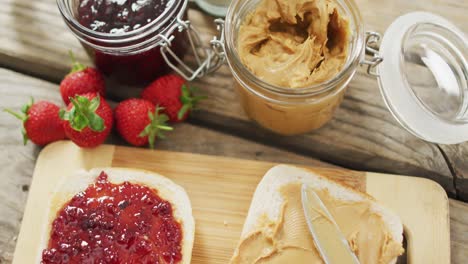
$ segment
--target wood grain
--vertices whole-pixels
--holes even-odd
[[[451,240],[451,248],[452,256],[451,254],[452,263],[458,263],[466,262],[468,259],[468,204],[454,200],[449,200],[450,208],[450,218]]]
[[[318,160],[268,146],[229,135],[205,128],[183,123],[174,126],[175,130],[167,134],[167,140],[157,140],[155,148],[183,152],[192,152],[211,155],[218,155],[255,160],[265,160],[324,167],[333,167],[333,165]],[[0,93],[2,96],[0,102],[0,109],[8,108],[18,112],[22,105],[28,102],[31,96],[35,98],[36,101],[45,100],[53,102],[64,107],[58,89],[58,85],[11,71],[0,68]],[[0,142],[4,142],[13,147],[21,148],[21,141],[20,122],[13,117],[3,112],[0,115],[0,128],[6,132],[0,134]],[[129,145],[118,136],[113,133],[106,143],[122,145]],[[29,143],[26,148],[33,150],[37,155],[38,148]],[[113,101],[109,101],[110,105],[115,105]]]
[[[443,156],[437,146],[424,142],[407,133],[392,117],[387,110],[379,94],[375,80],[367,76],[360,70],[351,83],[345,100],[334,118],[328,125],[316,132],[303,136],[283,138],[270,133],[249,122],[240,107],[232,87],[232,79],[229,69],[225,66],[214,74],[194,83],[210,98],[201,105],[202,110],[193,116],[191,123],[209,127],[267,144],[272,144],[288,150],[314,157],[339,165],[355,169],[395,173],[426,177],[437,181],[444,187],[451,197],[456,197],[452,174]],[[49,80],[59,82],[68,69],[67,51],[71,49],[81,61],[89,62],[79,43],[67,29],[59,14],[54,1],[1,0],[0,20],[4,32],[0,36],[0,65]],[[382,32],[398,15],[415,10],[424,10],[436,13],[449,18],[466,31],[468,27],[465,22],[464,15],[468,9],[467,1],[414,1],[394,0],[378,1],[357,0],[367,29],[374,29]],[[202,37],[207,43],[214,31],[211,18],[196,10],[190,10],[189,17],[202,33]],[[130,93],[135,94],[139,90],[120,89],[114,88],[109,92],[118,98]],[[465,177],[460,177],[460,185],[465,183]],[[462,192],[459,197],[468,199]],[[462,150],[467,145],[461,145]]]
[[[315,161],[299,154],[307,154],[354,168],[425,176],[430,173],[433,178],[450,178],[450,168],[441,161],[441,153],[436,149],[421,143],[400,129],[383,107],[374,80],[358,73],[357,78],[363,79],[350,88],[345,104],[350,100],[348,107],[363,115],[368,113],[360,109],[377,113],[377,118],[367,120],[360,130],[353,129],[361,123],[350,118],[349,110],[341,108],[336,117],[349,124],[340,126],[343,131],[337,133],[334,128],[313,135],[311,140],[305,137],[292,143],[278,140],[280,147],[298,151],[299,155],[228,136],[213,131],[192,126],[183,126],[180,131],[180,144],[175,137],[160,144],[162,148],[211,154],[279,161],[285,159],[298,160],[301,164]],[[60,18],[54,1],[0,0],[0,21],[2,25],[0,37],[0,65],[22,72],[58,82],[67,71],[68,61],[66,50],[73,49],[81,61],[88,61],[80,45],[68,31]],[[0,252],[4,258],[0,258],[0,263],[10,260],[14,242],[9,235],[17,232],[15,221],[21,217],[34,162],[39,148],[31,146],[21,147],[17,127],[0,113],[0,135],[2,172],[0,172],[0,193],[2,201],[0,205]],[[203,106],[208,111],[196,115],[192,123],[207,126],[269,144],[277,138],[266,133],[245,120],[239,107],[235,102],[236,98],[231,89],[230,71],[225,67],[199,84],[206,84],[204,92],[215,97]],[[357,0],[368,29],[384,30],[395,17],[408,11],[425,10],[445,16],[467,32],[468,25],[465,18],[468,2],[455,0],[409,1],[402,0],[386,1]],[[19,106],[30,93],[43,98],[58,99],[57,93],[35,93],[37,83],[46,83],[32,79],[21,80],[23,76],[14,74],[8,78],[2,77],[0,84],[1,89],[0,106]],[[467,223],[468,212],[466,204],[451,200],[452,256],[453,263],[465,263],[468,258]],[[465,153],[466,143],[449,151],[441,146],[448,155],[460,155],[446,157],[460,179],[457,189],[462,192],[468,189],[462,184],[467,174],[463,156],[456,153]],[[212,29],[205,26],[212,19],[191,10],[190,17],[198,16],[196,24],[202,25],[202,32],[208,32]],[[385,134],[369,138],[364,132],[372,130],[379,128],[378,132]],[[338,141],[343,146],[335,145],[336,135],[341,136],[349,131],[355,135],[345,137]],[[355,96],[351,96],[355,87],[364,86]],[[386,144],[393,141],[388,134],[404,144]],[[415,151],[401,151],[405,146],[411,147]],[[218,136],[226,141],[222,144],[217,141]],[[300,145],[312,146],[307,149]],[[192,139],[186,139],[188,133]]]
[[[34,263],[39,262],[42,240],[41,233],[44,229],[40,228],[48,219],[48,208],[51,202],[50,200],[59,182],[67,172],[74,171],[81,169],[90,169],[94,167],[105,167],[112,162],[114,145],[103,145],[98,148],[92,149],[81,149],[77,147],[63,149],[59,144],[64,142],[55,142],[46,146],[38,157],[34,171],[30,190],[24,214],[16,248],[13,258],[13,264]],[[58,153],[62,158],[56,158]],[[70,159],[71,155],[75,158]],[[45,175],[41,174],[47,171]],[[71,141],[64,141],[69,143]],[[47,183],[53,183],[52,185]]]
[[[48,200],[60,180],[69,173],[82,168],[87,169],[98,167],[115,167],[136,168],[154,171],[171,179],[186,190],[191,200],[196,226],[192,263],[227,263],[237,243],[255,189],[265,173],[276,164],[272,163],[205,155],[141,149],[108,145],[103,145],[93,149],[81,149],[69,141],[61,141],[49,145],[40,153],[36,166],[22,226],[14,256],[14,264],[31,263],[39,250],[41,230],[36,227],[45,225]],[[404,224],[407,241],[408,263],[450,263],[448,200],[444,190],[437,184],[430,180],[392,175],[360,172],[329,168],[311,168],[314,172],[334,179],[375,195],[380,202],[389,206],[399,214]]]
[[[13,251],[16,243],[15,238],[18,233],[29,188],[32,174],[37,155],[41,149],[30,143],[23,147],[19,121],[6,113],[0,112],[0,165],[2,169],[0,173],[0,231],[0,263],[9,263],[13,256]],[[253,142],[200,127],[187,124],[177,125],[175,131],[169,134],[167,139],[156,142],[156,148],[175,151],[181,151],[248,159],[255,160],[266,160],[276,162],[284,162],[300,164],[311,166],[321,166],[332,167],[332,165],[314,159]],[[0,68],[0,109],[9,108],[16,111],[33,96],[37,100],[47,100],[61,105],[61,101],[57,85]],[[126,145],[118,136],[113,135],[108,141],[109,143]]]
[[[215,156],[141,149],[108,145],[103,145],[93,149],[81,149],[69,141],[60,141],[46,146],[40,154],[35,167],[29,196],[22,226],[14,256],[14,264],[32,263],[36,258],[40,248],[41,228],[36,227],[46,225],[48,203],[52,193],[61,179],[69,173],[81,169],[90,169],[96,167],[123,167],[144,169],[157,172],[171,179],[184,188],[190,197],[196,222],[195,241],[193,252],[192,263],[227,263],[238,241],[244,220],[248,210],[253,192],[265,172],[276,164],[272,163],[246,160]],[[315,168],[317,172],[325,175],[329,174],[334,178],[365,190],[365,174],[361,172],[353,172],[341,169]]]
[[[0,263],[11,263],[16,242],[15,237],[18,233],[28,192],[35,161],[40,148],[34,146],[30,144],[25,147],[21,145],[21,138],[19,131],[18,121],[4,113],[0,113],[0,165],[2,169],[0,173],[0,196],[2,201],[0,205]],[[269,147],[250,141],[227,135],[211,130],[189,125],[180,126],[169,136],[168,140],[157,142],[159,149],[189,152],[277,162],[297,163],[312,166],[325,166],[330,165],[305,156],[295,154]],[[60,103],[60,98],[57,91],[57,85],[10,71],[6,70],[0,70],[0,109],[7,107],[18,110],[31,94],[38,99],[45,99]],[[464,203],[450,200],[451,234],[452,263],[459,264],[465,263],[468,258],[468,205]],[[115,139],[110,142],[123,143]]]
[[[32,78],[27,78],[24,76],[13,72],[0,69],[0,142],[0,183],[0,231],[0,263],[12,261],[11,260],[15,244],[15,237],[18,233],[28,192],[34,165],[40,148],[30,143],[23,147],[19,120],[3,112],[3,108],[9,108],[18,112],[22,105],[28,102],[31,95],[38,99],[42,99],[54,102],[60,102],[61,98],[55,86],[47,82]]]
[[[407,243],[408,263],[450,263],[450,248],[449,243],[443,241],[450,241],[449,222],[448,199],[446,194],[440,185],[432,181],[425,179],[410,177],[394,177],[394,175],[369,173],[367,175],[367,191],[379,201],[399,215],[403,223],[405,236]],[[435,252],[429,253],[433,247]],[[416,254],[419,252],[423,252],[423,254]]]
[[[196,229],[192,263],[227,263],[238,241],[244,220],[248,210],[253,193],[258,183],[265,172],[276,164],[272,163],[191,154],[168,152],[149,152],[143,149],[116,147],[112,166],[118,167],[139,168],[157,172],[170,178],[186,189],[191,200],[197,225]],[[316,169],[320,173],[329,175],[347,184],[365,189],[365,178],[363,173],[357,172],[341,171],[334,169]]]
[[[460,145],[441,145],[439,146],[443,154],[451,169],[454,176],[454,186],[457,192],[458,198],[466,202],[468,201],[468,159],[467,161],[468,153],[468,148],[466,144]]]

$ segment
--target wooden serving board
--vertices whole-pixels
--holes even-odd
[[[181,153],[106,145],[91,150],[81,149],[66,140],[49,145],[43,149],[38,158],[15,252],[13,263],[20,264],[34,263],[40,236],[41,228],[46,220],[47,202],[60,178],[78,169],[90,169],[96,167],[120,167],[139,168],[154,171],[171,179],[185,188],[191,200],[196,224],[195,242],[193,250],[192,263],[228,263],[240,236],[241,230],[256,186],[268,169],[277,164],[272,163],[185,153]],[[448,199],[440,185],[427,179],[338,169],[312,168],[316,172],[368,192],[383,204],[395,211],[401,218],[404,224],[405,237],[407,241],[407,263],[450,263],[450,241],[448,205]]]

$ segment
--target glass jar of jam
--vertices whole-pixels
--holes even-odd
[[[200,59],[199,57],[207,58],[206,50],[200,49],[200,41],[187,18],[187,0],[57,0],[58,7],[66,23],[73,33],[77,37],[97,66],[110,80],[114,80],[119,83],[132,85],[145,84],[166,73],[172,68],[181,67],[187,71],[179,73],[188,79],[202,76],[206,71],[206,67],[201,67],[197,70],[192,70],[182,60],[185,53],[192,47],[199,64],[215,66],[216,62],[211,58],[208,64],[206,59]]]

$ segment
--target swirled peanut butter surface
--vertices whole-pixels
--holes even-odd
[[[301,183],[291,183],[280,188],[280,192],[284,200],[278,221],[273,221],[266,216],[259,220],[258,229],[241,239],[230,264],[257,264],[261,263],[276,264],[292,263],[290,264],[319,264],[324,263],[315,246],[314,241],[308,229],[301,202]],[[316,192],[330,212],[341,230],[347,239],[350,246],[358,258],[361,264],[387,264],[404,252],[401,244],[393,239],[389,229],[380,216],[372,210],[370,202],[365,200],[361,201],[347,201],[335,199],[325,190],[317,190]]]
[[[266,82],[278,86],[288,88],[301,88],[324,82],[334,77],[342,68],[346,61],[349,42],[349,27],[347,19],[341,15],[336,6],[331,0],[263,0],[250,15],[248,15],[239,30],[238,50],[241,61],[254,75]]]

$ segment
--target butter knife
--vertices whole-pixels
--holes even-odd
[[[309,230],[314,240],[314,243],[325,264],[358,264],[360,263],[353,251],[351,249],[346,239],[336,223],[334,219],[320,198],[310,186],[306,184],[303,184],[301,190],[301,197],[304,213]]]

